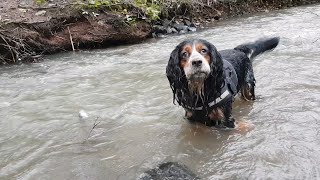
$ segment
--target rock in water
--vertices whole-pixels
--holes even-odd
[[[180,164],[176,162],[165,162],[167,163],[163,163],[157,167],[153,169],[149,170],[144,173],[140,179],[141,180],[181,180],[196,180],[201,179],[198,177],[190,170],[184,165]]]
[[[196,28],[194,27],[188,27],[188,31],[195,32],[196,32]]]
[[[84,119],[88,118],[88,114],[83,110],[80,110],[79,113],[79,117],[80,119]]]

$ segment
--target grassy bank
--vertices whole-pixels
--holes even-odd
[[[295,6],[320,2],[320,0],[207,0],[107,0],[89,0],[85,1],[65,0],[58,0],[54,2],[43,0],[25,0],[23,5],[17,0],[4,0],[3,7],[0,12],[0,64],[14,64],[26,62],[38,62],[43,54],[50,54],[64,51],[113,46],[119,44],[137,43],[155,35],[178,32],[185,32],[193,30],[213,21],[255,12],[278,9]]]

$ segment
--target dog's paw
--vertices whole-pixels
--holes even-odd
[[[232,116],[230,119],[229,117],[229,120],[223,122],[223,125],[228,128],[235,128],[235,120]]]
[[[247,83],[247,84],[242,86],[241,90],[241,94],[244,99],[248,101],[254,101],[256,99],[255,96],[254,87],[255,89],[255,84],[253,83]]]
[[[229,120],[222,120],[216,121],[214,126],[217,128],[221,129],[230,128],[235,128],[235,122],[234,118],[230,117],[232,118],[229,118]]]

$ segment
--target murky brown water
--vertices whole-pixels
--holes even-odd
[[[215,28],[192,34],[170,37],[159,40],[151,40],[143,44],[99,50],[74,53],[67,53],[51,56],[43,63],[0,68],[0,179],[135,179],[144,171],[166,161],[178,161],[188,166],[204,179],[320,179],[320,30],[320,6],[318,5],[262,14],[218,23]],[[172,104],[172,95],[165,74],[165,67],[170,53],[176,44],[186,38],[204,38],[215,44],[218,49],[232,48],[241,43],[272,35],[281,36],[281,44],[272,52],[255,59],[254,66],[257,83],[257,92],[258,100],[252,103],[236,100],[234,113],[237,120],[255,126],[251,131],[238,132],[238,130],[226,131],[191,125],[183,119],[183,109]],[[89,117],[85,119],[79,119],[78,113],[81,109],[87,112]],[[97,116],[100,123],[90,132]]]

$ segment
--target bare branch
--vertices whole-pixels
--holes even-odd
[[[86,140],[88,140],[93,130],[97,125],[101,123],[101,121],[97,122],[99,118],[100,117],[96,117],[95,121],[92,128],[91,129],[88,135]]]

